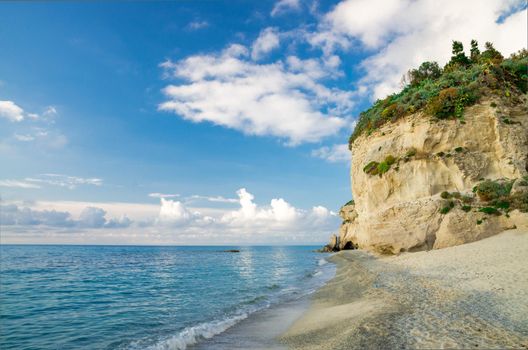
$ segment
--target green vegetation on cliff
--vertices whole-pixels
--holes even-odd
[[[439,119],[456,118],[462,118],[464,108],[475,104],[484,96],[496,96],[508,99],[514,103],[518,102],[517,95],[528,91],[528,51],[524,49],[506,59],[488,41],[485,45],[485,50],[480,52],[477,41],[472,40],[470,58],[465,55],[462,43],[457,41],[453,42],[453,55],[449,63],[442,68],[435,62],[423,62],[419,68],[410,70],[404,77],[402,82],[405,86],[402,91],[377,101],[367,110],[361,113],[356,127],[349,140],[349,148],[356,138],[365,133],[369,134],[387,122],[393,122],[407,115],[420,111]]]

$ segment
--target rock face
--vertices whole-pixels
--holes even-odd
[[[352,163],[351,170],[352,192],[355,204],[346,205],[339,211],[343,221],[337,242],[340,249],[355,247],[385,253],[442,248],[478,240],[515,226],[528,225],[528,214],[514,211],[507,215],[491,215],[478,211],[479,203],[473,203],[464,208],[460,199],[451,204],[441,192],[455,192],[463,198],[475,197],[471,189],[483,179],[516,179],[512,191],[523,191],[522,178],[528,174],[528,115],[526,103],[514,106],[503,106],[499,100],[487,100],[465,110],[463,123],[459,120],[435,120],[420,113],[413,114],[394,123],[388,123],[370,135],[360,135],[352,145]],[[372,175],[365,172],[364,167],[371,161],[382,163],[390,155],[396,160],[385,173]]]

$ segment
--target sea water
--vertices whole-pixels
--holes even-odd
[[[268,348],[280,345],[272,339],[291,323],[306,305],[306,297],[327,281],[333,275],[333,266],[324,260],[326,255],[313,252],[316,247],[298,246],[210,247],[93,246],[1,245],[0,254],[0,349],[175,349],[198,348],[202,349]],[[237,248],[240,252],[225,252]]]

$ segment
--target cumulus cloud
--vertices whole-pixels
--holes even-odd
[[[46,210],[40,210],[25,206],[19,206],[15,204],[0,205],[0,223],[4,226],[44,226],[58,228],[71,228],[88,229],[111,228],[125,228],[131,225],[132,221],[125,215],[107,220],[105,209],[90,206],[83,209],[79,215],[78,219],[74,219],[72,214],[68,211]]]
[[[190,56],[178,62],[167,61],[161,64],[167,76],[188,81],[180,84],[166,86],[163,91],[168,100],[159,105],[160,110],[173,112],[185,119],[195,122],[210,122],[240,131],[246,134],[263,136],[268,135],[285,139],[289,145],[295,145],[305,142],[315,142],[327,136],[334,134],[346,125],[346,117],[352,107],[352,93],[328,87],[317,80],[332,75],[333,70],[326,68],[326,62],[321,62],[316,76],[313,69],[306,71],[295,65],[295,59],[290,58],[287,64],[281,61],[267,64],[258,64],[248,59],[248,49],[241,45],[232,45],[218,54]]]
[[[12,122],[19,122],[23,120],[24,120],[24,110],[13,102],[14,101],[0,101],[0,117],[6,118],[8,120]]]
[[[254,60],[258,60],[273,50],[279,47],[280,43],[280,40],[278,32],[276,28],[267,28],[262,30],[257,38],[252,45],[251,50],[251,58]]]
[[[75,225],[75,223],[71,218],[70,213],[52,210],[42,210],[44,211],[33,210],[27,207],[19,207],[16,205],[10,204],[12,205],[1,205],[0,215],[0,221],[3,226],[14,225],[30,226],[37,225],[42,225],[58,227],[71,227]]]
[[[161,206],[160,207],[159,217],[158,218],[160,223],[165,223],[176,224],[189,222],[192,219],[200,215],[197,213],[193,213],[187,209],[187,208],[182,202],[178,201],[169,200],[161,197],[160,202]]]
[[[324,146],[318,149],[312,151],[312,156],[326,160],[333,163],[342,162],[351,162],[351,153],[349,149],[347,144],[336,144],[329,147],[328,146]]]
[[[339,221],[335,213],[322,206],[315,206],[310,209],[297,208],[282,198],[274,198],[266,205],[257,204],[253,195],[242,187],[237,191],[239,207],[232,209],[204,208],[190,207],[180,201],[161,198],[157,213],[149,209],[151,217],[143,217],[145,205],[135,204],[137,210],[132,212],[134,205],[130,203],[103,203],[88,205],[83,202],[66,202],[55,205],[51,202],[26,204],[7,204],[0,207],[3,240],[6,234],[10,242],[17,241],[17,232],[33,232],[40,235],[47,233],[53,234],[63,232],[68,234],[67,238],[61,237],[62,241],[76,242],[80,239],[101,243],[101,239],[113,239],[111,243],[172,243],[187,244],[191,242],[224,244],[229,243],[247,243],[294,242],[301,243],[325,241],[329,234],[338,227]],[[70,208],[70,210],[58,210],[54,208]],[[131,211],[131,216],[124,212]]]
[[[79,218],[79,222],[81,226],[95,228],[99,228],[104,226],[106,222],[105,214],[106,216],[106,211],[100,208],[94,207],[86,207],[81,213]]]
[[[366,0],[345,0],[336,5],[334,9],[325,15],[317,32],[308,35],[308,39],[312,45],[322,47],[326,54],[330,54],[339,49],[347,50],[360,48],[371,54],[360,64],[366,73],[359,85],[363,90],[372,94],[373,99],[381,98],[398,90],[401,77],[409,68],[418,66],[424,60],[435,60],[442,64],[449,60],[451,48],[451,40],[460,40],[468,45],[471,39],[476,39],[482,44],[486,41],[492,41],[499,50],[507,55],[526,46],[527,14],[522,1],[482,0],[459,1],[455,0],[438,1],[432,0],[417,1],[409,0],[388,0],[383,2]]]
[[[271,16],[277,16],[284,13],[294,10],[299,10],[300,8],[300,0],[280,0],[275,3],[275,4],[271,12]]]

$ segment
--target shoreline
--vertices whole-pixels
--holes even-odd
[[[336,275],[313,295],[310,307],[278,340],[291,349],[354,349],[411,348],[528,348],[528,266],[525,262],[528,255],[528,231],[516,229],[503,232],[495,236],[468,244],[436,250],[381,257],[362,251],[342,251],[329,258],[337,267]]]
[[[231,350],[235,349],[272,350],[287,350],[287,346],[278,340],[279,336],[284,332],[309,309],[311,296],[335,276],[336,270],[334,264],[328,263],[330,256],[323,256],[318,261],[318,265],[303,285],[303,289],[295,292],[284,299],[273,302],[268,306],[249,314],[243,319],[210,338],[200,338],[197,343],[188,345],[188,349],[198,350],[205,349]]]

